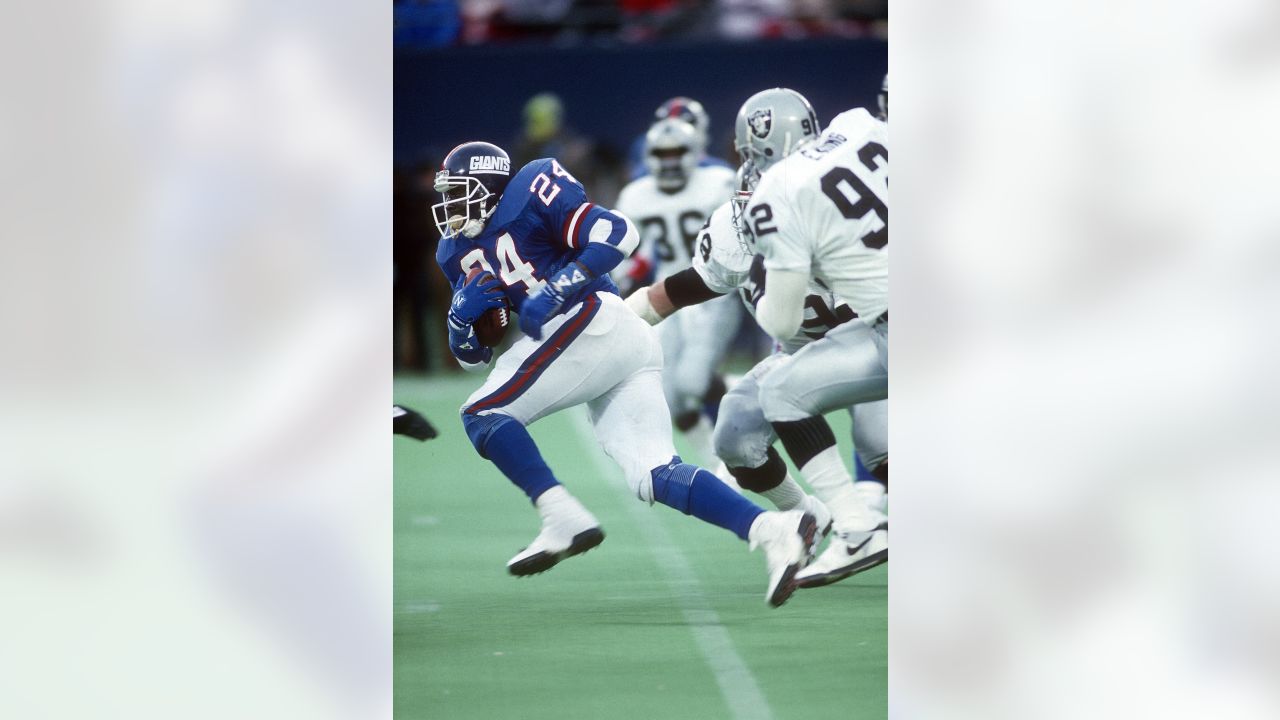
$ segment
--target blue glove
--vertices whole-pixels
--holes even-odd
[[[520,328],[525,334],[536,340],[542,339],[542,326],[562,305],[565,298],[590,282],[594,277],[576,262],[570,264],[550,277],[546,285],[539,291],[525,300],[519,313]]]
[[[474,324],[485,312],[491,309],[502,307],[505,301],[501,283],[489,273],[485,272],[474,277],[455,292],[448,314],[449,324],[456,330],[463,330]]]

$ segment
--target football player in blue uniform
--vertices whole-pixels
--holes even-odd
[[[444,198],[432,210],[442,237],[436,259],[456,291],[447,317],[452,352],[468,370],[493,365],[486,382],[463,404],[462,423],[475,448],[528,496],[541,516],[541,530],[532,542],[507,563],[512,575],[534,575],[599,544],[605,536],[594,516],[558,482],[525,427],[558,410],[585,403],[601,448],[622,467],[630,488],[642,502],[659,502],[728,530],[765,551],[769,579],[765,600],[776,608],[795,591],[794,577],[811,552],[817,524],[810,513],[765,511],[732,490],[709,471],[682,462],[672,444],[670,415],[662,391],[662,351],[654,331],[624,305],[607,273],[637,246],[638,234],[628,218],[590,202],[581,184],[553,158],[535,159],[513,174],[507,152],[487,142],[468,142],[450,151],[436,177],[435,188]],[[492,349],[481,344],[473,326],[488,310],[505,306],[517,312],[522,335],[494,362]]]

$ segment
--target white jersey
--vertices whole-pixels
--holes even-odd
[[[726,202],[714,211],[709,222],[699,234],[693,267],[709,289],[724,294],[736,292],[754,319],[760,293],[750,278],[750,270],[756,256],[739,236],[732,219],[732,202]],[[796,334],[781,343],[784,352],[792,353],[812,341],[824,337],[830,329],[854,318],[853,310],[818,281],[811,278],[805,303],[803,322]]]
[[[725,201],[734,191],[734,171],[723,166],[697,167],[684,188],[675,194],[660,191],[653,176],[640,177],[623,188],[616,203],[616,209],[634,222],[639,231],[640,241],[637,255],[646,258],[656,266],[656,279],[661,279],[690,266],[693,249],[699,230],[716,207]]]
[[[822,134],[802,150],[792,154],[764,173],[747,209],[747,218],[759,252],[764,256],[764,269],[803,272],[832,290],[868,323],[888,310],[888,171],[887,126],[862,108],[840,113]]]

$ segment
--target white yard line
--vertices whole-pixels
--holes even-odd
[[[623,489],[623,503],[635,522],[649,539],[649,547],[666,577],[667,584],[678,601],[685,621],[714,676],[732,717],[736,720],[771,720],[774,716],[758,684],[747,665],[735,650],[729,634],[703,591],[699,580],[685,555],[674,542],[656,514],[657,510],[647,507],[633,496],[621,476],[620,469],[601,452],[583,406],[569,410],[575,430],[599,474],[612,480],[615,487]],[[761,580],[763,584],[764,576],[762,567]]]

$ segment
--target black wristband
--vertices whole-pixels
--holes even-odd
[[[668,297],[676,309],[705,302],[722,295],[708,287],[705,282],[691,266],[662,280]]]

